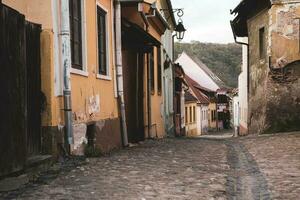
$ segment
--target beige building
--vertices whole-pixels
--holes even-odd
[[[249,126],[248,129],[249,133],[269,133],[300,130],[299,115],[299,76],[299,51],[300,47],[299,42],[299,19],[300,3],[292,0],[266,0],[256,1],[244,0],[231,12],[236,16],[232,22],[232,26],[235,37],[238,42],[248,46],[247,72],[248,82],[248,112],[243,111],[243,117],[246,113]],[[245,38],[248,42],[243,41],[239,38]]]

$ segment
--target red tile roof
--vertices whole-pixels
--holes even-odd
[[[204,89],[203,87],[199,85],[199,84],[189,77],[190,76],[185,75],[185,79],[188,85],[196,97],[198,99],[199,103],[204,104],[209,104],[209,98],[203,93],[202,93],[200,89]],[[205,90],[209,91],[211,90],[207,89]]]

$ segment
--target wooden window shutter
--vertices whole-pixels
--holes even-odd
[[[98,38],[98,56],[99,70],[99,74],[104,75],[108,75],[107,66],[107,49],[106,26],[106,12],[99,7],[97,7],[97,20]]]
[[[81,0],[69,0],[70,16],[70,20],[71,40],[71,50],[72,66],[73,68],[81,70],[83,69],[82,64],[82,19],[81,14],[82,16]]]

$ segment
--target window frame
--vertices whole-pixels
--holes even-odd
[[[86,47],[87,43],[86,30],[86,1],[84,0],[80,0],[81,12],[80,14],[81,18],[81,56],[82,64],[81,69],[75,68],[73,66],[73,61],[71,64],[71,68],[70,72],[73,74],[76,74],[82,76],[88,77],[87,60],[87,51],[88,51]],[[71,44],[71,57],[72,55],[72,42]],[[70,31],[71,29],[71,19],[70,21]],[[72,34],[70,38],[71,40],[72,38]]]
[[[265,58],[266,53],[266,49],[265,44],[266,40],[265,36],[266,37],[265,33],[266,33],[265,27],[260,27],[259,30],[259,57],[261,60]]]
[[[97,53],[96,57],[97,61],[97,69],[96,78],[104,80],[112,80],[111,76],[110,63],[110,54],[109,43],[110,39],[109,20],[109,13],[107,9],[97,1],[96,4],[96,39]],[[105,66],[106,68],[106,74],[101,74],[100,71],[99,49],[99,44],[98,21],[98,9],[104,14],[105,26],[104,24],[105,28],[105,50],[106,56],[105,54],[106,60]]]

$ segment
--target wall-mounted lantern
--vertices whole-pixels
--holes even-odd
[[[181,41],[184,37],[186,30],[183,24],[183,20],[181,19],[184,14],[183,9],[179,8],[181,9],[173,9],[172,12],[177,14],[178,18],[178,21],[176,26],[175,29],[176,34],[175,33],[174,37],[176,36],[177,40]],[[161,11],[165,11],[169,9],[161,9]],[[168,18],[167,19],[168,21]]]
[[[181,19],[178,21],[178,23],[175,28],[176,36],[177,40],[181,41],[184,37],[186,30]]]

